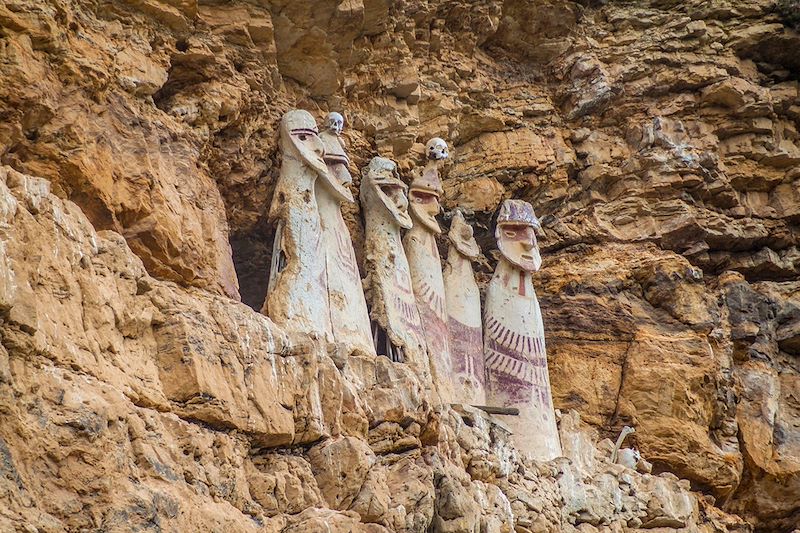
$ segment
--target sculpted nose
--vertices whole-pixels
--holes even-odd
[[[530,251],[532,249],[536,246],[536,238],[534,228],[528,226],[524,234],[524,239],[522,242],[523,246],[526,251]]]
[[[405,195],[401,193],[395,195],[395,205],[401,209],[404,210],[408,208],[408,201]]]
[[[536,244],[536,235],[533,231],[533,228],[526,228],[525,237],[522,241],[522,247],[527,251],[531,251]]]

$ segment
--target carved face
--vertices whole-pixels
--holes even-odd
[[[448,158],[449,154],[448,148],[446,143],[442,138],[434,137],[427,142],[426,147],[426,157],[431,160],[442,160]]]
[[[315,120],[311,114],[303,110],[292,110],[285,114],[281,122],[281,146],[284,152],[284,156],[292,156],[300,159],[312,168],[321,176],[327,176],[327,167],[323,158],[325,153],[324,146],[319,136]]]
[[[438,192],[426,188],[416,187],[412,186],[409,193],[409,199],[413,218],[431,231],[437,234],[441,233],[441,229],[435,217],[441,211]]]
[[[339,137],[343,126],[343,117],[338,113],[333,112],[329,114],[326,120],[326,128],[320,135],[326,152],[324,158],[328,167],[328,175],[322,182],[330,194],[340,202],[353,203],[354,199],[347,185],[353,181],[348,168],[349,160]]]
[[[498,247],[505,258],[513,264],[523,270],[531,272],[538,271],[541,265],[541,259],[536,238],[534,226],[516,222],[504,222],[497,225],[496,234]]]
[[[342,133],[344,125],[344,118],[340,113],[332,112],[327,115],[326,123],[326,127],[338,135]]]
[[[388,211],[399,226],[405,229],[412,228],[412,222],[408,212],[408,201],[406,195],[407,187],[398,177],[396,164],[390,160],[376,156],[370,163],[362,180],[361,188],[362,202],[368,204],[366,209],[383,207]]]
[[[456,211],[451,223],[451,226],[448,235],[450,241],[459,253],[472,260],[477,259],[480,255],[480,249],[474,238],[473,229],[466,221],[463,215],[460,211]]]

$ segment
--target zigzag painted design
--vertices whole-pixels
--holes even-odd
[[[420,284],[420,293],[419,298],[440,316],[444,316],[445,312],[445,301],[442,295],[438,293],[423,280]]]
[[[345,241],[343,236],[338,232],[336,233],[337,239],[337,248],[336,253],[343,270],[353,279],[360,279],[360,276],[357,264],[353,255],[351,246]]]
[[[547,365],[546,358],[542,357],[536,357],[532,359],[528,359],[525,355],[498,344],[494,339],[487,339],[486,348],[485,365],[487,369],[496,372],[507,374],[519,380],[533,384],[535,383],[543,385],[547,384],[546,374],[547,370]]]
[[[533,337],[520,334],[509,329],[499,321],[493,317],[486,317],[485,324],[485,334],[488,339],[493,339],[500,345],[514,352],[529,356],[539,356],[545,354],[544,339],[541,337]]]
[[[416,317],[415,310],[413,306],[405,301],[399,297],[395,297],[395,307],[405,319],[412,320]]]

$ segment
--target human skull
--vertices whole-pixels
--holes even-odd
[[[426,155],[429,160],[441,160],[445,159],[449,156],[447,143],[442,138],[434,137],[427,142],[426,147]]]
[[[327,115],[326,124],[327,128],[339,135],[342,133],[344,124],[344,118],[340,113],[336,112],[332,112]]]

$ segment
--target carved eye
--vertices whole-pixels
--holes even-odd
[[[504,234],[509,238],[513,238],[516,236],[516,232],[509,230],[504,230]]]
[[[307,140],[307,136],[305,134],[302,134],[298,136],[301,141],[305,141]]]

